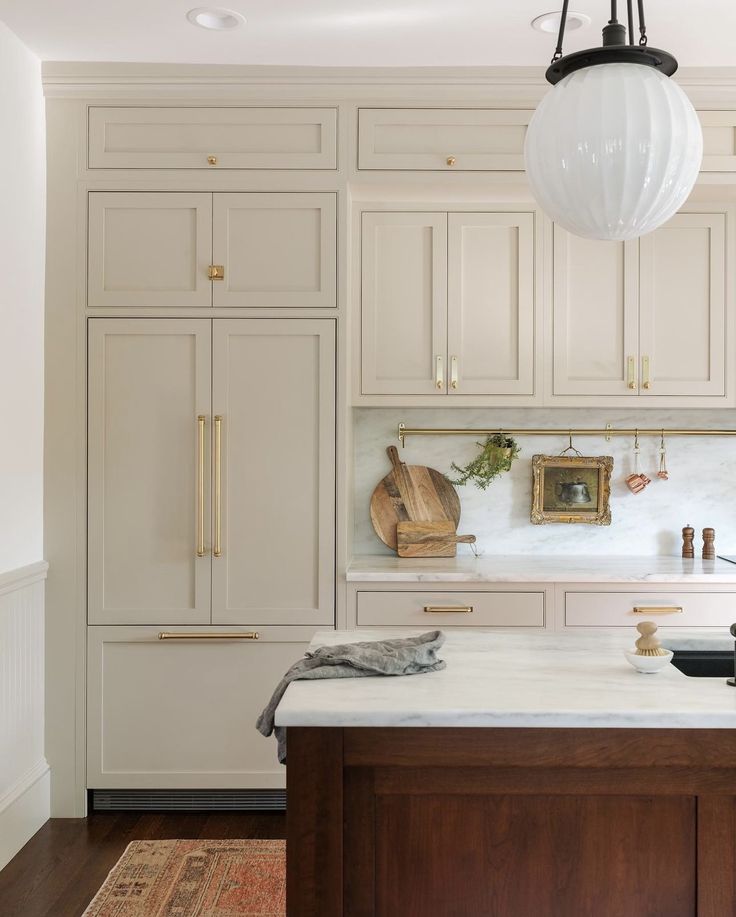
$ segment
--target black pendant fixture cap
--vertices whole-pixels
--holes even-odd
[[[632,63],[651,67],[658,70],[667,76],[672,76],[678,69],[678,61],[668,52],[645,45],[616,44],[584,50],[566,55],[552,62],[545,74],[547,81],[554,85],[573,72],[588,67],[611,63]]]

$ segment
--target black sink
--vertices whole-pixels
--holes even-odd
[[[672,664],[687,676],[694,677],[734,677],[734,651],[696,651],[674,650]]]

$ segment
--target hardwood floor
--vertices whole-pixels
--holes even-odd
[[[202,814],[183,813],[151,814],[125,813],[96,813],[85,819],[51,819],[0,873],[0,916],[5,917],[79,917],[129,843],[134,840],[177,838],[284,838],[286,827],[284,813],[224,813]]]

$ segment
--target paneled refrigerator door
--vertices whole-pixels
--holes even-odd
[[[335,429],[335,323],[330,319],[216,319],[213,323],[213,624],[333,625],[334,621]]]
[[[211,322],[205,319],[94,319],[89,321],[88,522],[88,617],[91,624],[201,624],[210,622],[210,568],[209,443],[211,436]]]

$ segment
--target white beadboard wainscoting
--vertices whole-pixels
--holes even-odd
[[[531,457],[538,453],[556,455],[568,445],[566,437],[523,437],[517,438],[522,450],[511,471],[493,482],[484,493],[471,484],[458,488],[462,510],[459,532],[476,534],[480,551],[486,554],[563,555],[665,555],[681,553],[681,528],[689,523],[696,528],[696,555],[700,553],[702,527],[716,528],[716,553],[736,554],[736,438],[716,437],[666,439],[669,481],[657,479],[659,438],[641,437],[640,469],[653,481],[639,496],[630,493],[623,480],[633,469],[633,441],[628,438],[579,437],[573,444],[585,455],[609,455],[614,457],[611,503],[612,525],[605,527],[583,524],[533,525],[529,523],[532,484]],[[361,408],[355,410],[355,522],[353,554],[392,554],[375,536],[368,511],[372,489],[391,468],[385,450],[390,443],[398,446],[397,427],[402,420],[409,427],[489,428],[601,428],[607,425],[629,428],[736,428],[736,411],[679,411],[576,409],[405,409]],[[409,437],[399,455],[405,463],[428,465],[451,475],[451,462],[464,465],[477,453],[476,436]],[[458,557],[471,553],[469,545],[458,545]]]
[[[0,575],[0,750],[0,870],[50,817],[50,785],[49,768],[44,751],[44,598],[47,563],[39,562]]]

